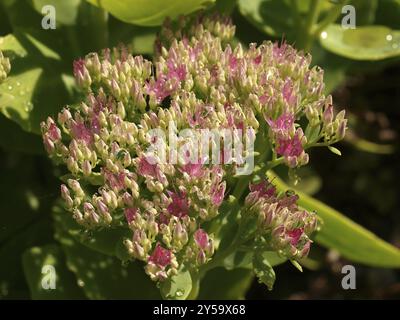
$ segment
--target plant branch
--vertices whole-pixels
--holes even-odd
[[[298,6],[297,0],[291,0],[290,3],[291,3],[291,7],[294,18],[298,27],[301,29],[302,22],[301,19],[300,10]]]
[[[350,2],[350,0],[341,0],[327,15],[316,27],[313,32],[314,37],[316,37],[328,26],[336,21],[340,15],[342,11],[343,6]]]
[[[298,46],[299,48],[305,50],[303,51],[309,52],[311,48],[314,39],[313,28],[316,23],[317,23],[320,11],[320,0],[312,0],[310,5],[308,14],[305,23],[304,27],[301,32],[299,37]]]

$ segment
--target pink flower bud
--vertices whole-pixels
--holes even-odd
[[[211,190],[211,200],[214,205],[218,207],[220,206],[224,198],[226,183],[224,182],[218,185],[214,185]]]
[[[290,241],[291,245],[296,246],[297,246],[298,243],[303,233],[303,228],[297,228],[295,229],[291,229],[293,230],[286,231],[286,235],[290,238]]]
[[[46,135],[43,139],[44,146],[46,150],[49,154],[52,154],[55,150],[55,146],[53,141]]]
[[[61,195],[64,200],[68,197],[70,197],[70,193],[66,185],[64,184],[62,184],[60,188],[61,190]]]
[[[186,195],[181,193],[168,192],[172,200],[172,202],[168,205],[167,209],[169,213],[179,218],[183,217],[188,215],[189,211],[189,202]]]
[[[323,117],[325,124],[328,124],[332,122],[333,120],[333,107],[331,104],[327,106],[324,112]]]
[[[209,238],[207,233],[202,229],[198,229],[194,234],[194,239],[197,245],[202,249],[206,249],[208,246],[209,242]]]
[[[138,209],[136,208],[125,208],[124,211],[126,219],[129,225],[133,220],[134,220],[137,214]]]
[[[153,263],[161,267],[165,267],[171,263],[171,251],[164,248],[158,243],[157,243],[156,247],[150,257],[148,261]]]

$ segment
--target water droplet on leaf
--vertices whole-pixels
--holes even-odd
[[[84,287],[85,285],[84,281],[80,279],[79,280],[78,278],[77,283],[79,287]]]

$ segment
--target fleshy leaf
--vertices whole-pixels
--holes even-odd
[[[208,271],[204,278],[202,279],[198,299],[213,300],[233,300],[244,299],[246,293],[250,287],[254,277],[253,273],[251,270],[239,268],[234,270],[229,271],[220,267]]]
[[[144,272],[142,266],[136,262],[132,262],[127,265],[123,265],[119,259],[99,253],[84,246],[78,243],[59,226],[56,226],[56,239],[60,241],[65,253],[68,268],[75,274],[79,285],[89,299],[159,299],[160,296],[155,285]]]
[[[77,19],[79,11],[79,7],[81,3],[81,0],[67,0],[69,1],[61,0],[33,0],[33,6],[38,12],[42,14],[42,8],[47,5],[54,6],[56,13],[56,21],[61,23],[65,25],[73,25]]]
[[[66,211],[60,206],[55,206],[53,209],[53,215],[57,225],[62,226],[71,237],[79,243],[89,248],[105,255],[121,257],[123,256],[119,246],[122,242],[124,237],[130,237],[130,233],[128,229],[118,228],[99,230],[93,231],[89,233],[80,227],[72,218],[70,213]]]
[[[315,241],[325,247],[335,249],[346,258],[352,261],[376,267],[395,268],[400,268],[400,250],[375,235],[336,210],[317,200],[297,190],[294,190],[299,196],[299,205],[305,209],[312,211],[316,211],[323,221],[321,229],[316,236]],[[275,174],[269,171],[268,176],[273,182],[279,190],[284,192],[290,188]]]
[[[180,270],[177,274],[166,280],[162,282],[161,286],[160,291],[164,299],[169,299],[184,300],[190,295],[192,288],[192,278],[190,272],[187,270]]]
[[[65,259],[62,251],[60,247],[56,245],[49,245],[41,247],[34,247],[28,250],[24,253],[22,258],[24,271],[30,290],[32,299],[48,299],[52,300],[57,299],[82,299],[85,297],[82,291],[78,286],[74,275],[67,268],[65,264]],[[52,280],[46,281],[48,280],[44,277],[51,276],[52,269],[43,269],[47,266],[54,267],[54,272],[55,278],[54,282],[55,288],[50,287],[46,289],[42,284],[50,284]]]
[[[277,37],[283,34],[286,34],[292,30],[293,30],[294,21],[290,13],[290,7],[285,1],[279,0],[238,0],[238,6],[241,14],[255,26],[269,35]]]
[[[204,8],[208,5],[215,2],[215,0],[170,0],[168,1],[162,0],[102,0],[87,0],[92,4],[100,7],[109,12],[117,18],[125,22],[143,26],[152,26],[161,25],[166,17],[173,19],[181,15],[188,14]]]
[[[400,56],[400,30],[393,30],[384,26],[359,26],[355,29],[343,29],[341,25],[334,24],[327,27],[320,35],[320,44],[326,49],[338,55],[355,60],[380,60],[393,57]]]
[[[275,273],[272,267],[267,258],[263,256],[260,252],[256,252],[254,255],[253,260],[253,268],[256,275],[259,281],[267,286],[268,290],[272,290],[276,278]]]
[[[17,36],[9,35],[0,39],[0,48],[5,54],[11,58],[12,68],[11,72],[8,77],[0,86],[0,111],[8,118],[19,124],[25,131],[40,133],[39,123],[49,115],[53,114],[59,107],[58,103],[62,100],[65,102],[70,100],[69,96],[61,77],[62,72],[58,61],[48,57],[50,56],[54,58],[55,53],[38,40],[28,35],[21,34]]]
[[[246,0],[238,0],[238,7],[241,14],[252,24],[260,30],[271,36],[280,38],[282,36],[290,42],[295,40],[298,27],[297,28],[296,14],[298,14],[300,19],[305,19],[310,9],[311,0]],[[332,8],[333,4],[328,1],[320,1],[320,11],[323,12],[330,10]],[[298,13],[294,14],[295,9],[293,6],[293,1],[295,1],[298,9]]]
[[[328,146],[328,149],[333,153],[339,156],[340,156],[342,155],[340,150],[332,146]]]

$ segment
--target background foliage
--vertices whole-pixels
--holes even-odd
[[[120,234],[83,234],[56,203],[59,193],[58,178],[62,173],[47,160],[41,143],[39,123],[49,115],[54,116],[64,105],[80,101],[72,76],[72,61],[86,53],[117,45],[122,42],[131,46],[133,51],[151,58],[155,36],[164,17],[191,13],[200,8],[231,14],[237,27],[238,40],[246,44],[271,39],[288,42],[313,54],[313,61],[325,69],[326,91],[333,92],[335,104],[350,111],[350,133],[341,147],[342,158],[322,150],[313,151],[311,166],[299,172],[302,179],[297,188],[301,193],[301,206],[316,211],[324,220],[324,225],[308,260],[303,263],[303,274],[271,256],[265,257],[275,269],[277,280],[274,291],[269,292],[254,280],[254,276],[248,268],[253,258],[235,254],[224,261],[225,268],[212,269],[201,282],[199,299],[276,298],[400,298],[400,253],[395,247],[400,245],[400,212],[398,174],[399,167],[400,45],[400,0],[358,0],[348,1],[302,0],[228,0],[206,1],[202,0],[146,1],[101,1],[102,10],[97,1],[19,0],[0,0],[0,50],[11,59],[12,71],[8,79],[0,85],[0,169],[1,173],[0,232],[0,298],[31,298],[35,299],[80,298],[98,299],[161,298],[159,291],[136,263],[124,264],[123,249],[109,246]],[[340,286],[342,264],[355,264],[357,269],[357,290],[343,291]],[[57,291],[48,291],[41,289],[41,265],[53,263],[57,270]],[[57,30],[45,30],[40,27],[42,5],[52,3],[57,9]],[[343,16],[340,9],[345,4],[354,5],[357,15],[357,30],[344,30],[338,26]],[[271,173],[279,187],[285,189],[287,174],[282,172]],[[320,37],[321,32],[327,32],[328,38]],[[370,230],[385,241],[381,240],[365,229]]]

